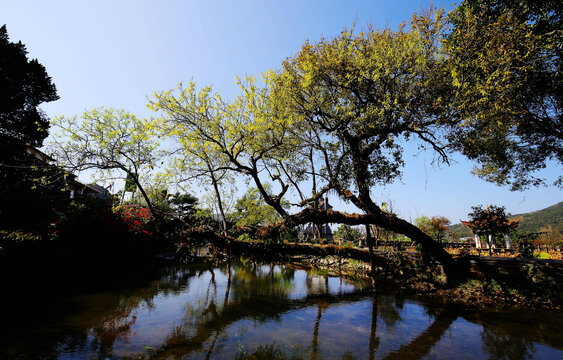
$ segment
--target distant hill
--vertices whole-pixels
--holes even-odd
[[[563,201],[541,210],[527,213],[513,215],[509,218],[522,218],[519,228],[522,232],[537,232],[543,227],[551,225],[556,228],[561,224],[563,224]],[[461,224],[457,224],[449,227],[449,232],[458,237],[463,237],[472,236],[472,232]]]

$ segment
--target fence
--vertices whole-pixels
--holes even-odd
[[[417,244],[413,241],[398,241],[394,240],[388,241],[380,240],[376,240],[376,247],[384,247],[382,246],[390,247],[395,249],[399,249],[407,247],[415,247]],[[475,242],[444,242],[443,245],[444,247],[453,248],[466,248],[468,249],[475,248]],[[543,245],[534,245],[536,251],[541,252],[547,252],[552,251],[561,252],[561,246]],[[513,243],[513,248],[517,250],[519,245]],[[487,250],[486,248],[481,250]]]

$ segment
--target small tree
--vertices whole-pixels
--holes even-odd
[[[251,187],[247,191],[240,199],[238,199],[235,205],[235,221],[238,226],[245,226],[254,227],[269,224],[281,219],[281,216],[272,207],[267,205],[262,198],[257,188]],[[266,185],[266,190],[269,191],[270,186]]]
[[[511,220],[507,218],[511,215],[506,213],[504,207],[491,205],[484,208],[481,206],[476,206],[472,207],[473,211],[468,214],[470,221],[462,221],[462,224],[472,229],[473,233],[477,236],[488,236],[489,254],[492,254],[493,239],[500,234],[508,235],[510,230],[517,227],[521,219]],[[511,246],[510,245],[509,241],[507,241],[507,247]]]
[[[96,177],[102,180],[108,180],[117,177],[130,179],[137,187],[155,219],[161,218],[154,207],[140,179],[142,175],[155,167],[160,157],[158,151],[158,143],[153,136],[154,125],[151,120],[139,119],[134,115],[123,110],[108,109],[102,108],[84,112],[80,118],[76,116],[68,117],[61,116],[54,119],[53,123],[60,131],[54,134],[54,141],[49,145],[55,156],[62,166],[72,171],[97,170]]]
[[[341,224],[335,232],[334,235],[334,239],[344,241],[356,241],[362,237],[362,234],[360,230],[356,228],[346,224]]]
[[[443,242],[445,238],[445,232],[447,231],[450,220],[445,217],[441,216],[433,216],[431,219],[424,215],[423,215],[415,220],[415,225],[428,235],[432,237],[435,241]]]

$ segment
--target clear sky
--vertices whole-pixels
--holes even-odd
[[[379,27],[391,26],[395,28],[402,21],[408,21],[412,13],[428,6],[428,0],[362,1],[302,0],[249,0],[245,1],[179,0],[48,1],[0,0],[0,25],[6,24],[11,41],[23,41],[29,52],[29,57],[38,59],[46,68],[57,87],[60,100],[41,106],[49,116],[81,114],[84,110],[101,106],[123,108],[141,117],[154,116],[145,106],[147,98],[157,91],[170,89],[182,81],[194,80],[202,85],[211,85],[225,97],[232,97],[236,90],[234,77],[260,73],[279,66],[286,57],[295,54],[306,39],[313,41],[338,34],[344,26],[350,26],[355,22],[360,29],[370,22]],[[374,189],[374,195],[380,201],[391,201],[395,211],[408,220],[423,215],[444,215],[455,223],[465,218],[472,205],[487,204],[503,205],[513,214],[541,209],[563,200],[563,190],[553,187],[532,189],[524,192],[514,192],[483,182],[470,174],[472,165],[460,156],[450,168],[436,169],[431,165],[432,153],[405,154],[406,166],[402,181],[383,188]],[[454,1],[436,0],[433,4],[451,11]],[[550,164],[546,172],[553,178],[561,173],[561,167]]]

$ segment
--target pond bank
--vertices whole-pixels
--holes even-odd
[[[448,286],[441,266],[430,258],[422,254],[393,252],[375,253],[375,271],[371,273],[369,263],[369,255],[366,250],[346,247],[341,248],[329,245],[293,244],[269,244],[237,241],[230,249],[232,255],[239,255],[251,258],[288,263],[347,278],[372,278],[374,284],[390,288],[396,288],[408,294],[424,295],[460,304],[478,307],[508,307],[538,309],[560,311],[563,306],[563,265],[556,262],[537,261],[533,260],[467,257],[457,258],[466,263],[466,274],[456,286]],[[223,257],[227,255],[218,251],[217,256]]]
[[[398,287],[406,294],[422,295],[470,306],[485,307],[497,306],[561,311],[563,302],[563,290],[561,286],[561,277],[560,268],[556,268],[552,264],[540,261],[534,262],[517,262],[473,261],[470,266],[470,271],[465,281],[454,287],[445,286],[441,280],[442,273],[440,265],[433,264],[409,255],[404,256],[398,253],[388,254],[389,264],[387,268],[377,267],[375,274],[371,274],[369,264],[364,262],[333,256],[322,257],[308,256],[295,256],[290,260],[293,264],[316,269],[334,275],[353,278],[364,277],[373,279],[374,283],[389,287]]]

